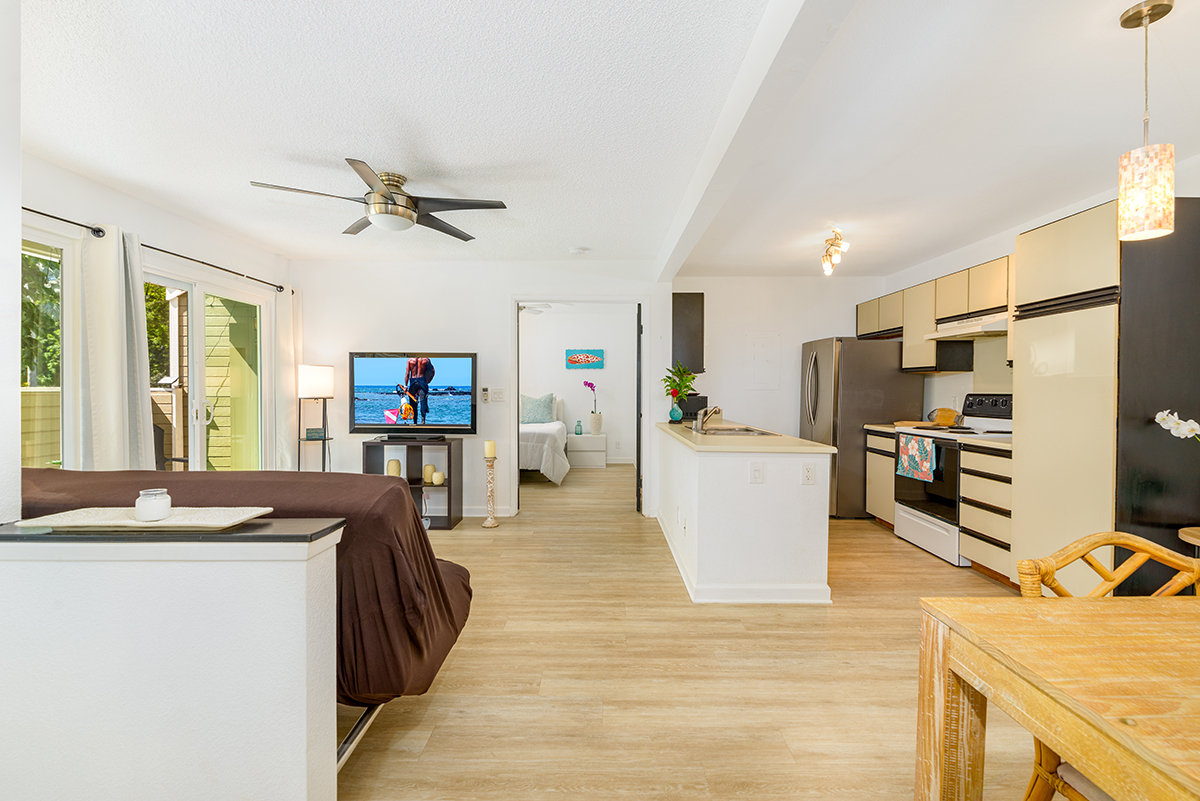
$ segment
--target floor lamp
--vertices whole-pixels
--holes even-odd
[[[297,470],[301,470],[301,446],[304,441],[320,440],[322,449],[322,472],[326,471],[327,444],[331,439],[329,435],[327,411],[327,400],[334,397],[334,383],[335,373],[333,365],[310,365],[302,364],[298,366],[297,380],[298,414]],[[320,439],[303,435],[302,404],[303,399],[320,399],[322,403],[322,426]]]

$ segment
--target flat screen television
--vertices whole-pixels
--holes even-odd
[[[475,353],[406,352],[402,353],[368,352],[351,352],[350,356],[350,432],[416,436],[476,434],[477,428],[475,392],[477,359]]]

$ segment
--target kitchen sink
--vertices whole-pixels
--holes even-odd
[[[752,436],[781,436],[774,432],[748,427],[715,425],[708,427],[702,432],[704,436],[715,435]]]

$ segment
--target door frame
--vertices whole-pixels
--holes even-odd
[[[642,356],[636,378],[637,394],[637,412],[640,416],[636,426],[635,480],[644,486],[643,470],[647,462],[642,451],[648,439],[650,422],[644,413],[649,404],[648,392],[653,383],[648,374],[652,360],[644,357],[646,333],[651,331],[653,297],[645,294],[619,295],[592,295],[565,293],[558,294],[521,293],[510,295],[510,345],[513,357],[510,361],[512,368],[509,385],[517,388],[512,409],[508,415],[510,441],[512,445],[508,460],[509,507],[514,515],[519,514],[519,423],[520,419],[519,372],[520,341],[519,336],[519,307],[524,304],[541,303],[604,304],[636,306],[640,311],[637,343],[638,351]]]

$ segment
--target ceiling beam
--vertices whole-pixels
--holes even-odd
[[[857,0],[768,0],[765,11],[709,140],[695,170],[651,270],[650,281],[671,282],[703,234],[780,122],[781,114],[808,77]]]

